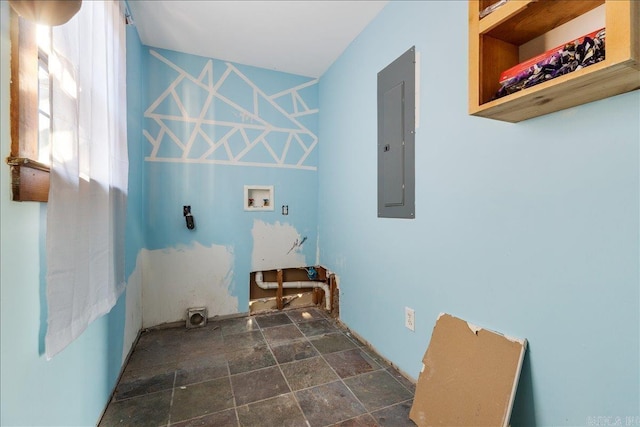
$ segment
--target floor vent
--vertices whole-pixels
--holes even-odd
[[[204,307],[200,307],[196,308],[189,308],[187,311],[186,328],[189,329],[201,327],[205,326],[207,322],[207,309]]]

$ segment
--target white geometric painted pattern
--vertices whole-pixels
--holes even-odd
[[[231,63],[225,63],[226,69],[216,82],[213,78],[213,62],[209,59],[198,76],[192,75],[154,50],[149,53],[179,74],[147,109],[143,115],[154,121],[159,127],[155,135],[145,128],[142,132],[152,147],[150,155],[144,161],[158,162],[219,164],[317,170],[316,166],[303,164],[316,147],[318,140],[317,136],[300,122],[297,118],[318,113],[318,109],[310,109],[299,92],[303,89],[318,84],[317,78],[269,96]],[[253,106],[249,110],[220,92],[220,88],[231,76],[240,78],[253,91]],[[196,106],[199,113],[195,115],[191,99],[189,110],[185,107],[186,101],[182,100],[176,88],[185,81],[194,84],[204,92],[202,105]],[[215,100],[222,102],[235,111],[239,120],[217,120],[206,115]],[[266,102],[271,111],[281,115],[281,121],[288,122],[285,126],[272,123],[260,114],[260,107]],[[159,108],[168,98],[180,111],[179,115],[162,113]],[[194,157],[192,150],[197,137],[208,143],[208,148]],[[226,130],[215,138],[202,127],[216,125]],[[269,153],[268,158],[247,159],[253,151],[259,148]],[[193,126],[190,132],[173,132],[176,122]],[[286,136],[286,142],[279,144],[269,142],[271,134],[277,134]],[[170,157],[158,155],[163,144],[173,144]],[[290,101],[291,108],[287,111],[276,100]],[[241,142],[239,148],[237,141],[232,150],[230,142],[231,138]]]

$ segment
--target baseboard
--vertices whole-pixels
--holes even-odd
[[[124,361],[121,366],[120,371],[112,390],[107,401],[107,403],[100,416],[96,425],[99,425],[102,420],[109,405],[113,399],[115,394],[116,389],[122,377],[130,359],[143,331],[144,330],[140,329],[137,334],[132,344]]]
[[[338,323],[352,335],[360,341],[365,344],[366,347],[373,351],[383,360],[397,371],[406,379],[416,386],[417,380],[398,367],[395,363],[386,358],[369,342],[365,339],[359,334],[350,328],[340,319],[335,319]]]

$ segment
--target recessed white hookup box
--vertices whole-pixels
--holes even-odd
[[[275,203],[274,198],[274,186],[252,185],[244,185],[244,211],[273,211]]]

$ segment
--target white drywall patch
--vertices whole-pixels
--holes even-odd
[[[255,220],[252,231],[253,241],[252,266],[252,271],[257,271],[307,266],[304,256],[301,252],[303,245],[308,243],[306,236],[301,236],[294,227],[289,224],[281,224],[279,221],[274,224],[268,224],[260,220]]]
[[[316,256],[315,263],[316,265],[320,265],[320,228],[318,224],[316,235],[318,236],[316,240]]]
[[[186,310],[191,307],[207,307],[209,316],[233,314],[238,312],[238,299],[230,294],[230,288],[233,271],[233,252],[223,245],[203,246],[197,242],[191,245],[152,251],[143,250],[143,284],[142,288],[143,328],[186,319]]]
[[[142,327],[142,254],[139,253],[136,260],[136,266],[134,270],[128,278],[126,287],[125,314],[125,321],[124,338],[122,360],[124,362],[131,348],[137,337],[138,332]]]

